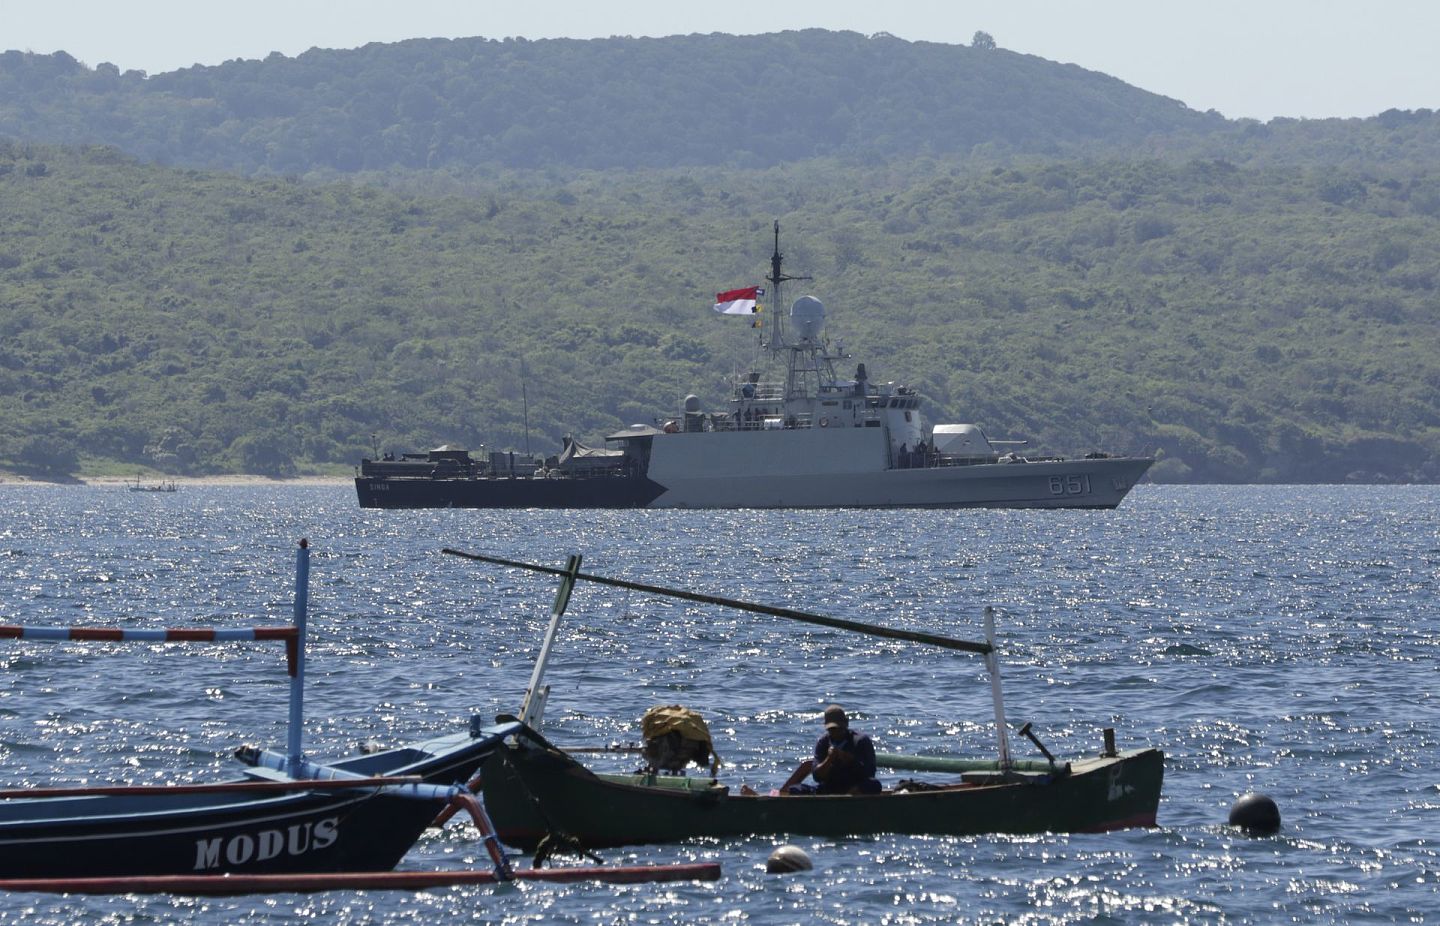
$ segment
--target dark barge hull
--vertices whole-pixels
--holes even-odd
[[[664,487],[643,476],[573,477],[562,478],[504,477],[457,478],[451,479],[373,477],[361,475],[354,480],[360,507],[392,509],[419,508],[646,508],[666,491]]]

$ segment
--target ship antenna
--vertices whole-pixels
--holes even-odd
[[[772,268],[770,277],[768,279],[777,289],[785,278],[782,271],[783,256],[779,248],[779,234],[780,226],[777,218],[773,224],[774,232],[774,252],[771,259]]]
[[[781,299],[782,282],[797,280],[811,280],[810,276],[796,276],[784,274],[782,270],[783,257],[779,245],[780,224],[777,218],[773,223],[774,239],[774,250],[771,260],[771,274],[766,278],[773,288],[773,300],[772,298],[774,324],[770,347],[776,348],[785,346],[782,333],[783,317],[783,305]]]
[[[531,455],[530,444],[530,429],[528,413],[528,397],[526,385],[526,381],[528,374],[523,358],[520,362],[520,368],[522,392],[522,402],[525,438],[525,452],[527,457]]]

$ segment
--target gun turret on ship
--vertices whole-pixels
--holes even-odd
[[[921,416],[921,396],[905,385],[873,383],[863,362],[854,364],[852,377],[842,379],[836,368],[851,370],[851,355],[821,337],[827,313],[821,300],[804,294],[763,333],[762,347],[784,367],[784,378],[766,381],[758,370],[747,372],[734,384],[725,407],[707,411],[697,395],[686,396],[677,415],[607,435],[608,449],[588,448],[568,438],[560,454],[546,458],[495,452],[480,461],[451,448],[362,462],[355,482],[361,507],[592,508],[623,507],[694,508],[979,507],[1014,508],[1115,508],[1154,461],[1150,458],[1091,453],[1079,458],[1026,455],[1022,442],[992,440],[975,424],[937,424],[928,430]],[[769,284],[777,305],[785,283],[799,279],[783,274],[777,221]],[[721,295],[749,294],[752,306],[761,288]]]

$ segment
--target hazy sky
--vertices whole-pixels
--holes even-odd
[[[291,57],[312,47],[346,48],[418,37],[562,37],[653,36],[715,32],[750,34],[811,27],[872,33],[884,31],[905,39],[968,45],[976,30],[988,31],[1001,47],[1107,73],[1147,90],[1175,98],[1198,110],[1215,109],[1232,118],[1367,116],[1389,109],[1440,108],[1440,0],[973,0],[547,0],[0,0],[0,48],[47,53],[62,49],[92,67],[102,61],[155,74],[195,64],[217,64],[233,58],[261,58],[275,50]]]

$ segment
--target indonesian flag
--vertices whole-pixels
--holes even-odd
[[[764,290],[759,287],[749,287],[716,294],[715,311],[722,314],[743,315],[753,314],[758,311],[757,304],[758,299],[764,295]]]

